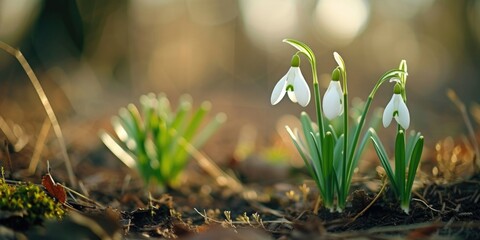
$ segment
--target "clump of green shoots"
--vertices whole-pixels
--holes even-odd
[[[134,104],[130,104],[125,108],[120,108],[118,116],[112,117],[112,125],[117,136],[118,140],[107,133],[101,132],[100,136],[105,145],[123,162],[130,168],[137,168],[146,185],[157,183],[160,187],[175,186],[181,173],[187,165],[190,156],[188,147],[200,148],[212,135],[226,119],[226,115],[222,113],[217,114],[208,124],[203,122],[212,105],[207,101],[203,102],[197,110],[192,109],[192,98],[186,95],[181,97],[176,110],[172,110],[168,98],[163,94],[156,95],[152,93],[140,97],[140,110]]]
[[[393,117],[397,122],[397,132],[395,144],[395,168],[393,171],[389,160],[388,155],[380,139],[373,129],[370,129],[371,137],[377,154],[389,180],[391,186],[396,196],[400,202],[400,206],[405,213],[409,213],[409,204],[410,204],[412,188],[417,170],[419,165],[423,149],[424,139],[419,132],[412,131],[406,142],[405,135],[405,129],[409,127],[410,117],[406,103],[406,93],[405,89],[407,74],[407,66],[406,61],[402,61],[399,68],[406,72],[401,74],[399,79],[394,79],[395,84],[393,97],[385,109],[383,116],[383,121],[384,127],[388,127]]]
[[[360,141],[361,130],[365,124],[365,119],[376,92],[384,82],[404,72],[403,70],[395,69],[388,71],[381,76],[370,93],[358,118],[354,119],[353,124],[349,124],[349,111],[346,67],[343,59],[338,53],[334,52],[334,58],[338,65],[332,72],[332,80],[324,96],[322,105],[317,77],[316,60],[313,51],[304,43],[291,39],[283,40],[298,50],[293,56],[290,71],[275,85],[270,102],[275,106],[286,94],[294,102],[304,107],[308,105],[310,98],[310,90],[300,70],[300,54],[304,54],[310,62],[312,72],[317,121],[313,122],[307,113],[302,112],[300,117],[302,137],[296,129],[292,130],[287,126],[287,130],[291,137],[310,174],[318,187],[323,204],[327,209],[341,211],[345,208],[353,174],[362,153],[371,133],[366,131]],[[337,130],[329,122],[342,115],[343,115],[342,129]]]

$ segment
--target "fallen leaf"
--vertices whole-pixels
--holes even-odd
[[[55,182],[52,177],[48,172],[47,174],[42,177],[42,184],[46,189],[49,194],[63,204],[65,203],[67,198],[65,188],[59,184],[55,183]]]

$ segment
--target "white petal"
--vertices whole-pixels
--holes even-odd
[[[294,91],[287,91],[288,96],[292,102],[297,103],[297,99]]]
[[[307,83],[301,72],[300,68],[296,67],[294,70],[295,77],[294,82],[294,91],[296,99],[298,102],[302,107],[306,107],[310,101],[311,96],[308,84]]]
[[[274,105],[275,105],[281,101],[284,96],[286,92],[286,88],[287,82],[286,80],[288,73],[278,81],[273,90],[271,97],[271,104]]]
[[[340,112],[339,112],[338,116],[342,115],[344,110],[343,105],[343,93],[340,83],[340,81],[336,81],[335,86],[335,88],[338,93],[340,100],[339,99],[340,103]]]
[[[395,117],[396,121],[400,124],[402,128],[406,129],[409,127],[410,121],[410,117],[408,109],[405,103],[401,97],[400,95],[400,99],[400,100],[398,104],[398,110],[397,108],[398,114],[399,115]],[[399,95],[401,94],[397,94]]]
[[[395,111],[394,107],[395,108],[394,104],[395,100],[395,94],[394,94],[389,102],[386,107],[383,114],[383,125],[386,129],[389,126],[393,118],[393,115]]]
[[[322,105],[324,113],[327,118],[327,119],[331,120],[340,115],[342,112],[341,96],[336,86],[334,85],[339,85],[339,81],[331,81],[323,99]]]

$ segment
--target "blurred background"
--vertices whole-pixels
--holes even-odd
[[[313,100],[306,110],[286,99],[274,107],[270,105],[270,95],[275,83],[288,71],[291,57],[296,51],[281,40],[285,38],[296,38],[310,45],[317,57],[322,93],[324,92],[335,64],[332,53],[336,50],[344,57],[348,71],[350,98],[358,97],[365,100],[377,80],[385,71],[397,67],[402,59],[407,59],[409,76],[407,86],[412,123],[411,129],[422,130],[430,146],[442,137],[466,134],[465,125],[458,111],[445,94],[448,88],[453,88],[467,105],[479,101],[480,77],[480,1],[468,0],[445,1],[437,0],[389,0],[377,1],[355,0],[139,0],[82,1],[45,0],[0,0],[0,40],[22,51],[40,80],[51,102],[70,145],[78,142],[78,151],[92,149],[101,145],[97,135],[98,129],[109,128],[110,117],[130,102],[137,103],[140,94],[165,92],[174,105],[181,94],[191,94],[196,103],[206,100],[212,101],[212,112],[225,112],[229,119],[215,139],[208,147],[220,154],[212,157],[222,162],[231,153],[245,129],[256,136],[256,147],[269,146],[283,131],[284,122],[278,120],[288,114],[297,116],[303,109],[314,115]],[[0,115],[5,119],[19,125],[35,139],[46,116],[41,103],[25,73],[14,57],[0,50]],[[384,107],[391,98],[393,85],[386,84],[379,91],[373,103],[375,107]],[[311,87],[311,73],[306,59],[302,57],[304,74]]]

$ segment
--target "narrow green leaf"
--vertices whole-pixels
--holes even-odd
[[[226,114],[222,113],[218,113],[213,120],[209,122],[206,126],[202,128],[201,132],[199,132],[197,136],[192,140],[192,145],[196,148],[200,148],[205,143],[207,139],[209,139],[226,120]]]
[[[132,138],[136,139],[137,137],[137,131],[135,126],[134,121],[126,108],[120,108],[118,116],[121,124],[127,132],[130,138]]]
[[[395,176],[390,164],[388,157],[388,155],[381,141],[378,136],[374,130],[375,129],[369,128],[370,133],[371,131],[370,138],[373,142],[374,148],[380,160],[380,162],[385,171],[394,190],[397,195],[398,193],[398,186],[396,182]]]
[[[410,193],[412,189],[413,184],[420,161],[423,150],[424,139],[421,135],[416,142],[412,153],[410,162],[409,166],[407,183],[406,190],[407,193]]]
[[[343,170],[343,166],[342,162],[343,158],[343,146],[344,142],[343,140],[344,136],[342,133],[336,142],[334,149],[334,153],[333,160],[334,158],[333,166],[335,174],[337,177],[341,177],[342,172]],[[342,180],[341,178],[337,179],[337,183],[340,184],[339,186],[343,183]]]
[[[206,114],[210,111],[211,107],[211,103],[207,101],[204,101],[199,108],[195,113],[188,124],[184,133],[183,132],[183,137],[186,141],[190,142],[190,141],[194,135],[204,118]]]
[[[334,141],[335,143],[338,139],[338,135],[337,137],[336,131],[333,125],[329,124],[328,126],[334,138]]]
[[[114,138],[109,135],[109,134],[102,130],[101,132],[100,130],[99,136],[102,141],[109,150],[128,167],[133,168],[137,167],[137,164],[134,157],[128,152],[130,151],[125,150],[119,142]]]
[[[411,132],[407,140],[406,151],[406,166],[408,166],[411,158],[414,147],[421,135],[421,133],[419,132],[411,131]]]
[[[181,97],[180,102],[175,113],[170,121],[169,128],[174,129],[178,131],[183,128],[187,113],[189,112],[192,107],[191,98],[187,95]]]
[[[170,115],[171,116],[173,115],[172,111],[170,107],[170,103],[168,99],[164,93],[160,93],[157,97],[157,115],[161,118],[166,120],[167,121]]]
[[[359,160],[363,153],[367,143],[368,143],[369,138],[370,140],[371,133],[370,131],[366,131],[364,135],[354,155],[353,159],[354,160],[350,162],[347,170],[347,179],[349,182],[352,178],[354,170],[357,167]]]
[[[333,164],[334,158],[333,160],[334,153],[333,136],[330,131],[327,131],[325,135],[325,147],[324,149],[325,155],[323,159],[325,163],[326,173],[325,177],[326,179],[326,191],[333,206],[334,193],[335,191],[334,182],[334,175]]]
[[[405,154],[405,139],[403,130],[401,130],[397,132],[397,133],[395,145],[395,175],[397,184],[400,191],[400,198],[403,198],[405,194],[405,179],[406,175]]]
[[[290,128],[291,127],[285,126],[287,132],[292,140],[292,141],[297,149],[298,152],[303,160],[308,171],[315,181],[317,181],[318,177],[315,172],[312,165],[310,158],[306,155],[304,151],[305,151],[301,146],[298,141],[299,141],[296,136]]]
[[[152,128],[156,128],[155,120],[155,110],[154,106],[158,104],[157,103],[156,96],[152,93],[151,93],[147,95],[142,95],[140,98],[140,102],[143,115],[143,124],[146,131],[147,132],[151,130]]]
[[[312,158],[313,165],[315,171],[318,176],[319,183],[317,184],[321,186],[320,190],[322,197],[327,200],[328,200],[328,195],[327,190],[328,192],[327,183],[327,177],[324,164],[320,159],[322,159],[319,143],[316,140],[315,133],[310,133],[311,138],[314,142],[315,149],[314,152],[311,152]]]
[[[301,123],[304,136],[305,136],[305,140],[307,143],[308,148],[309,152],[313,155],[312,153],[315,153],[316,149],[316,145],[313,138],[309,138],[311,132],[312,134],[314,131],[312,127],[312,122],[309,116],[306,112],[302,112],[300,118]],[[320,149],[320,158],[317,160],[321,161],[321,146]],[[323,144],[322,143],[320,138],[320,140],[319,145]],[[315,160],[312,156],[312,160],[315,161]]]

